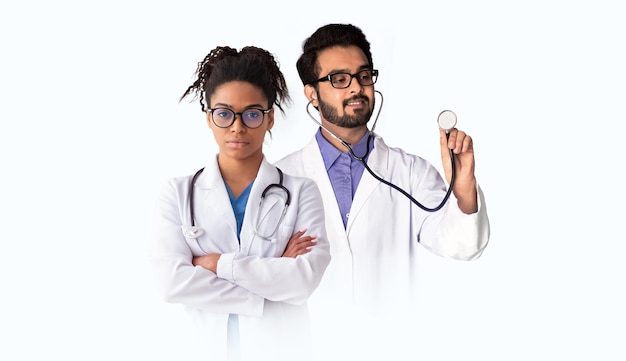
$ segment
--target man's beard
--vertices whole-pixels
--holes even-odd
[[[373,112],[373,107],[365,109],[359,110],[356,114],[352,115],[345,114],[342,116],[338,116],[338,112],[336,108],[325,102],[320,98],[319,100],[319,109],[325,120],[337,126],[345,128],[355,128],[361,126],[366,125],[371,117]],[[358,100],[364,100],[369,106],[369,99],[366,97],[354,97],[344,102],[344,105],[351,101]]]

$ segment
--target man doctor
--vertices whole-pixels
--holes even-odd
[[[480,257],[488,243],[490,232],[483,194],[474,175],[475,164],[472,137],[457,129],[450,130],[448,139],[444,130],[439,133],[445,178],[449,183],[452,173],[450,149],[454,154],[456,174],[452,194],[441,210],[432,213],[422,210],[400,192],[372,177],[356,157],[363,157],[373,172],[417,198],[427,207],[436,207],[446,195],[447,183],[429,162],[402,149],[388,146],[379,135],[371,132],[367,125],[371,118],[375,104],[375,83],[379,74],[373,64],[369,41],[358,27],[348,24],[329,24],[318,29],[303,43],[303,51],[296,64],[309,105],[318,110],[321,126],[307,145],[278,161],[276,165],[287,173],[314,179],[322,194],[332,259],[318,288],[309,301],[312,322],[317,323],[316,337],[329,354],[320,353],[319,359],[355,356],[353,346],[361,348],[364,357],[392,346],[384,342],[394,338],[418,304],[415,294],[417,244],[442,257],[459,260],[474,260]],[[356,158],[345,145],[349,144]],[[337,355],[342,349],[346,355]]]

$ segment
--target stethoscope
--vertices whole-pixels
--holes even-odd
[[[350,144],[323,126],[321,122],[316,119],[310,112],[309,107],[315,99],[310,100],[306,106],[306,111],[310,118],[323,129],[327,131],[331,136],[341,142],[349,151],[352,157],[362,163],[367,171],[377,180],[397,190],[409,199],[420,208],[425,211],[432,212],[438,211],[445,205],[451,194],[455,178],[455,164],[453,152],[450,148],[449,152],[452,170],[450,185],[442,201],[437,207],[429,208],[423,205],[407,192],[396,185],[380,177],[371,170],[366,161],[370,151],[370,142],[374,135],[374,131],[384,102],[384,98],[381,92],[377,90],[374,92],[379,94],[381,98],[381,102],[379,107],[373,124],[367,139],[367,145],[365,154],[359,157],[354,152]],[[455,127],[457,119],[456,114],[449,110],[443,110],[438,117],[438,123],[440,128],[446,131],[446,138],[449,139],[449,131]]]
[[[262,192],[255,223],[253,226],[253,233],[257,236],[265,240],[275,242],[275,235],[286,213],[291,201],[290,191],[283,185],[283,173],[280,168],[276,168],[279,175],[279,183],[273,183],[267,186]],[[196,238],[205,232],[204,230],[196,226],[195,222],[194,205],[194,185],[199,175],[203,172],[204,168],[200,168],[192,177],[189,185],[188,202],[189,200],[191,227],[184,227],[184,235],[188,238]],[[264,224],[268,224],[267,220],[271,213],[271,209],[278,204],[282,205],[282,209],[274,227],[269,227],[270,232],[263,232],[259,230],[259,225]],[[285,195],[281,197],[283,201],[278,203],[272,203],[266,213],[263,208],[266,198],[270,193],[277,196],[277,192],[271,192],[274,188]],[[261,219],[261,213],[265,214]]]

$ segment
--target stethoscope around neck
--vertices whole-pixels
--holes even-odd
[[[452,173],[449,186],[443,199],[438,206],[431,208],[424,206],[407,192],[396,185],[380,177],[371,170],[366,161],[370,151],[370,144],[371,140],[374,136],[374,131],[384,102],[384,98],[381,92],[377,90],[374,92],[380,95],[381,101],[373,124],[367,139],[366,153],[361,156],[356,155],[350,143],[347,142],[322,125],[310,112],[309,107],[315,99],[310,100],[306,106],[306,111],[311,119],[329,134],[347,148],[353,158],[361,162],[367,171],[377,180],[393,188],[401,193],[409,199],[420,208],[425,211],[432,212],[440,210],[445,204],[450,197],[455,179],[455,164],[453,151],[449,149]],[[438,117],[438,123],[440,128],[446,131],[446,139],[449,139],[449,131],[455,127],[457,118],[455,113],[449,110],[443,110]]]
[[[253,231],[256,236],[269,241],[273,241],[276,233],[286,213],[291,201],[290,191],[283,185],[283,173],[280,169],[276,167],[279,177],[279,182],[270,184],[263,190],[257,211],[257,216]],[[277,189],[284,192],[285,195],[283,203],[283,208],[275,227],[270,227],[271,232],[262,233],[259,229],[259,224],[266,224],[265,220],[270,213],[265,214],[261,219],[261,215],[263,208],[263,203],[269,193],[272,189]],[[194,199],[194,186],[197,179],[204,170],[204,168],[200,168],[192,177],[189,186],[188,199],[190,210],[190,221],[191,227],[188,227],[185,232],[185,236],[191,238],[196,238],[205,232],[195,224]]]

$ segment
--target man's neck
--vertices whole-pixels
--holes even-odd
[[[342,151],[349,151],[342,142],[334,137],[329,131],[333,133],[337,137],[342,139],[350,145],[358,143],[363,137],[366,133],[368,129],[365,125],[360,127],[354,128],[345,128],[336,126],[336,125],[325,122],[324,126],[321,131],[324,138],[336,148]]]

